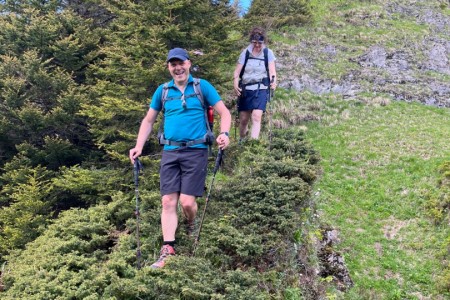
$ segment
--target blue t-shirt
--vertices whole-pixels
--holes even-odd
[[[204,108],[195,93],[194,86],[194,81],[191,74],[188,79],[188,83],[184,93],[185,106],[184,108],[182,98],[183,94],[176,86],[173,80],[169,81],[167,97],[165,102],[164,119],[164,137],[168,140],[178,142],[186,142],[203,138],[207,131]],[[201,79],[200,85],[206,107],[213,106],[220,100],[220,96],[216,90],[207,80]],[[162,110],[161,98],[164,85],[163,83],[157,89],[153,95],[150,107],[155,110],[160,111]],[[172,150],[178,148],[178,146],[173,146],[165,145],[163,150]],[[189,147],[198,148],[207,148],[206,144],[198,144]]]

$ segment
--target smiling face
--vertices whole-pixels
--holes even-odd
[[[170,73],[176,84],[176,85],[183,86],[187,83],[189,77],[191,64],[190,60],[184,60],[174,59],[168,62],[168,68]]]

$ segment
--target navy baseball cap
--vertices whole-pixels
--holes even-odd
[[[176,59],[183,60],[181,61],[189,60],[189,55],[187,51],[181,48],[174,48],[170,50],[168,54],[167,61],[168,62],[171,60]]]

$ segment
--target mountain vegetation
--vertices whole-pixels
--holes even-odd
[[[450,296],[450,215],[450,152],[448,140],[450,133],[450,47],[450,7],[447,1],[384,0],[326,1],[309,0],[253,1],[248,13],[242,18],[237,0],[169,0],[11,1],[0,1],[0,299],[445,299]],[[264,26],[269,32],[269,45],[276,53],[280,87],[268,107],[262,139],[238,144],[231,131],[232,144],[225,152],[225,160],[215,179],[196,256],[192,256],[193,239],[177,231],[177,255],[160,271],[147,267],[158,257],[161,245],[159,177],[158,170],[161,149],[153,135],[146,144],[137,201],[128,151],[134,144],[140,122],[158,85],[170,79],[164,64],[168,49],[181,46],[190,52],[195,76],[206,78],[216,86],[230,110],[235,113],[231,79],[235,61],[247,41],[246,32],[254,25]],[[143,268],[138,268],[137,238],[141,246]],[[141,212],[139,224],[135,215],[137,203]],[[206,201],[199,198],[199,213]]]

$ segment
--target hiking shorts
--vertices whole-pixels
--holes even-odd
[[[207,173],[208,155],[208,148],[179,148],[179,149],[167,151],[163,151],[160,166],[160,192],[162,196],[176,192],[198,197],[202,197],[205,190],[205,181]]]
[[[239,98],[238,105],[238,111],[250,111],[256,109],[258,109],[264,111],[266,110],[266,107],[269,96],[269,89],[260,89],[256,90],[245,90],[243,96]]]

